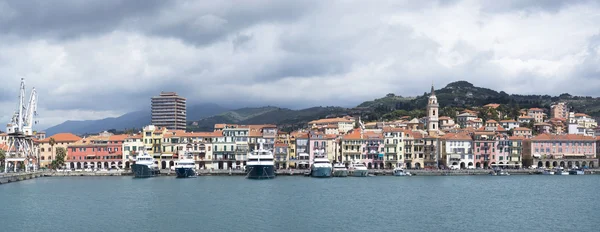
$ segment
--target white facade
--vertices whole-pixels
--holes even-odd
[[[138,155],[140,150],[143,150],[144,144],[142,140],[141,135],[139,138],[135,137],[131,137],[124,140],[122,147],[122,158],[124,165],[128,160],[131,164],[135,159],[135,156]]]
[[[519,127],[520,123],[516,121],[512,120],[502,120],[501,123],[502,127],[507,130],[515,129],[515,128]]]
[[[466,140],[445,140],[446,146],[445,145],[446,152],[446,162],[448,167],[454,166],[462,169],[466,169],[470,166],[474,166],[474,157],[472,149],[472,141]]]
[[[461,128],[465,128],[468,121],[473,120],[477,118],[476,116],[469,113],[464,113],[457,115],[457,121]]]

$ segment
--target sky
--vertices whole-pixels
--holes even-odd
[[[558,95],[566,92],[576,95],[600,96],[600,7],[599,1],[558,0],[406,1],[300,0],[229,0],[170,1],[154,0],[28,0],[0,0],[0,121],[8,123],[16,106],[20,79],[25,78],[28,91],[34,86],[39,94],[38,113],[39,128],[44,128],[69,120],[86,120],[117,116],[132,111],[150,108],[150,98],[164,91],[175,91],[188,99],[188,105],[209,102],[231,107],[273,105],[295,109],[314,106],[351,106],[392,93],[404,96],[420,95],[429,90],[432,82],[438,89],[453,81],[466,80],[476,85],[509,93]]]

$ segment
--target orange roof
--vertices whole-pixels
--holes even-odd
[[[120,135],[114,135],[110,136],[108,140],[111,141],[123,141],[129,137],[131,135],[126,134],[122,134]]]
[[[511,119],[509,120],[502,120],[499,122],[504,123],[517,123],[517,121]]]
[[[220,132],[189,132],[185,134],[184,137],[217,137],[223,134]]]
[[[442,136],[442,139],[449,140],[472,140],[471,136],[470,136],[466,133],[449,133]]]
[[[308,138],[308,133],[302,132],[301,132],[297,134],[296,137],[297,138],[308,139],[309,137]]]
[[[186,135],[186,132],[183,130],[170,130],[172,131],[168,131],[163,135],[165,138],[178,137],[182,137]]]
[[[505,132],[507,130],[502,127],[498,125],[496,129],[496,131],[503,132]]]
[[[55,142],[75,142],[80,140],[82,138],[80,137],[70,133],[59,133],[39,141],[41,143],[49,143],[50,139],[53,138]]]
[[[441,116],[443,117],[439,117],[438,120],[449,120],[452,118],[445,116]]]
[[[0,144],[0,150],[4,151],[8,151],[8,145],[4,144]]]
[[[361,139],[361,129],[354,129],[352,130],[342,137],[342,139],[347,140],[357,140]]]
[[[363,133],[363,138],[366,139],[381,139],[383,138],[383,134],[378,132],[371,131],[367,131]]]
[[[288,147],[288,144],[283,143],[279,142],[276,142],[274,145],[274,147]]]
[[[582,113],[575,113],[574,116],[577,117],[590,117],[586,114]]]
[[[7,133],[0,133],[0,136],[7,136]]]
[[[513,129],[515,131],[531,131],[531,129],[524,127],[518,127]]]
[[[221,129],[225,128],[227,124],[215,124],[214,127],[216,129]]]
[[[496,123],[498,122],[492,119],[490,120],[488,120],[487,123]]]
[[[509,137],[509,140],[523,140],[527,139],[523,136],[513,136]]]
[[[130,135],[126,138],[131,139],[140,139],[144,137],[140,134],[133,134],[135,135]]]
[[[538,141],[557,140],[577,140],[592,141],[597,140],[593,137],[581,135],[571,134],[562,135],[548,134],[540,134],[530,139],[533,141]]]
[[[543,109],[537,108],[530,108],[529,111],[543,111]]]

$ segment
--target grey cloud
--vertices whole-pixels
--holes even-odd
[[[598,3],[591,0],[570,0],[566,1],[562,0],[546,0],[542,1],[534,0],[504,0],[500,1],[492,0],[484,0],[482,6],[482,10],[489,12],[503,12],[519,10],[529,11],[533,12],[538,11],[545,11],[555,13],[566,7],[576,5],[583,4]]]
[[[53,38],[62,39],[75,37],[90,34],[97,34],[116,29],[122,21],[126,19],[133,20],[145,15],[152,15],[159,9],[167,5],[169,1],[153,0],[108,0],[96,1],[74,0],[55,0],[51,1],[41,0],[30,0],[26,1],[16,0],[6,0],[0,1],[0,5],[12,13],[10,17],[0,18],[0,27],[3,33],[14,34],[25,37],[42,38]]]

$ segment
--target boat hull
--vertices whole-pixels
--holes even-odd
[[[157,169],[152,169],[147,166],[148,165],[133,164],[132,167],[132,171],[134,175],[135,178],[145,178],[158,176],[160,173],[161,172]]]
[[[336,177],[347,177],[348,175],[348,170],[334,170],[333,172],[333,176]]]
[[[353,171],[352,172],[352,176],[357,177],[367,177],[368,175],[368,170],[355,170]]]
[[[332,176],[332,168],[326,167],[313,167],[311,170],[311,176],[314,177],[326,178]]]
[[[570,176],[571,175],[584,175],[584,171],[578,170],[572,170],[568,172]]]
[[[274,167],[273,165],[253,165],[251,166],[246,166],[247,178],[250,179],[271,179],[275,178],[275,174]]]
[[[177,168],[175,169],[176,173],[176,177],[179,178],[185,178],[192,177],[196,175],[195,171],[191,168]]]
[[[394,172],[393,175],[396,176],[407,176],[409,175],[405,172],[401,172],[397,171],[398,172]]]

